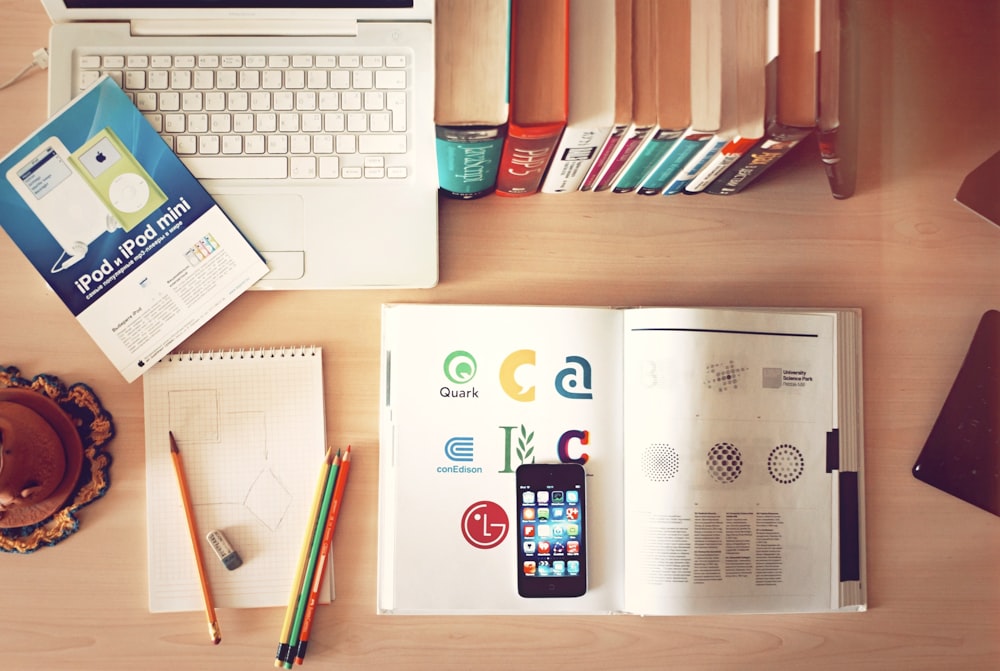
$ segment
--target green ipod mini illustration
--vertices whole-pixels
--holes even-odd
[[[120,223],[124,231],[130,231],[167,200],[164,193],[110,128],[104,128],[85,143],[70,156],[72,160],[94,191]]]

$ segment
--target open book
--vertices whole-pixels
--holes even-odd
[[[803,612],[865,609],[860,315],[858,311],[480,306],[458,305],[388,305],[383,308],[378,580],[378,611],[384,613],[625,613],[656,615],[737,612]],[[588,579],[587,594],[574,598],[521,598],[517,590],[518,521],[515,516],[515,469],[522,463],[582,462],[586,471]]]

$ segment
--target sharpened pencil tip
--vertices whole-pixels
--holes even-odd
[[[173,431],[168,431],[170,443],[170,451],[175,453],[179,452],[177,445],[176,440],[172,432]]]

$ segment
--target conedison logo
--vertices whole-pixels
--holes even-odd
[[[473,462],[473,437],[453,437],[446,441],[444,451],[448,459],[458,462]]]
[[[448,355],[444,362],[444,372],[447,378],[454,384],[465,384],[471,381],[475,377],[477,370],[477,364],[475,359],[468,351],[457,350]]]

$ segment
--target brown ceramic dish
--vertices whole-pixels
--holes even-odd
[[[61,410],[57,403],[46,396],[28,389],[7,388],[0,390],[0,402],[12,402],[28,408],[42,417],[51,427],[58,437],[65,454],[65,469],[61,478],[49,494],[40,500],[23,503],[8,508],[0,517],[0,528],[24,527],[41,522],[61,508],[74,489],[81,471],[83,459],[83,448],[81,439],[68,415]]]

